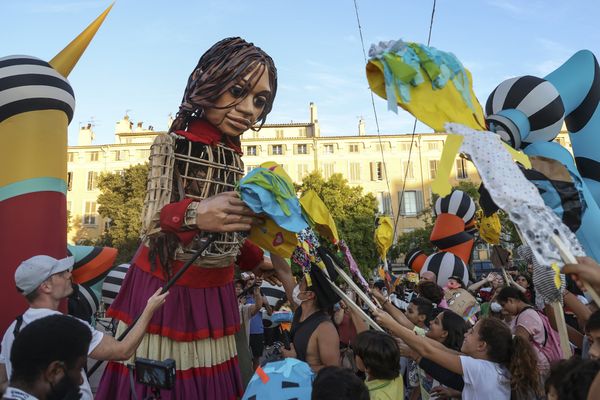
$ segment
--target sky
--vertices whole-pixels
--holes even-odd
[[[115,123],[127,113],[132,121],[154,126],[154,130],[166,130],[169,115],[177,112],[187,79],[200,57],[212,44],[225,37],[240,36],[264,49],[274,60],[278,70],[278,93],[267,123],[308,122],[310,101],[317,104],[322,135],[356,135],[359,117],[365,118],[367,134],[377,134],[373,106],[365,72],[365,64],[354,0],[195,0],[145,1],[117,0],[100,30],[69,77],[77,102],[74,118],[69,128],[69,145],[76,145],[78,127],[93,121],[97,144],[113,143]],[[437,0],[431,36],[431,46],[454,53],[472,73],[475,93],[482,105],[496,85],[508,78],[527,74],[543,77],[569,58],[577,50],[586,48],[600,55],[600,3],[596,0]],[[0,55],[25,54],[49,60],[75,37],[109,5],[110,1],[32,0],[0,0]],[[398,40],[427,43],[433,0],[356,0],[366,53],[373,42]],[[381,134],[412,133],[414,118],[400,109],[398,114],[388,111],[386,101],[375,96],[374,103]],[[416,132],[431,132],[426,126],[419,124]]]

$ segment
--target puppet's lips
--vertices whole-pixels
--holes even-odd
[[[229,121],[231,125],[242,130],[246,130],[249,129],[250,125],[250,121],[244,118],[233,117],[231,116],[226,116]]]

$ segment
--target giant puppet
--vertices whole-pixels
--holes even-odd
[[[176,383],[172,390],[162,390],[162,398],[199,399],[231,399],[241,396],[243,391],[238,366],[234,334],[240,327],[239,311],[233,285],[234,263],[245,269],[252,269],[263,261],[263,252],[238,232],[249,230],[253,214],[233,191],[245,171],[241,157],[240,136],[244,131],[260,128],[271,110],[277,87],[277,74],[273,61],[264,51],[240,38],[227,38],[213,45],[201,58],[189,77],[177,116],[168,133],[159,135],[151,148],[148,188],[142,215],[142,244],[132,262],[119,293],[107,313],[120,321],[119,331],[123,331],[143,308],[150,295],[165,284],[200,247],[207,232],[218,232],[218,237],[173,286],[164,306],[156,312],[134,356],[157,360],[172,358],[176,361]],[[108,363],[99,386],[98,399],[130,398],[129,361]],[[144,398],[150,394],[150,388],[135,383],[137,398]]]
[[[540,190],[544,199],[576,234],[588,254],[596,260],[600,260],[600,186],[600,113],[598,107],[600,100],[600,68],[595,56],[587,50],[581,50],[543,79],[535,76],[514,77],[503,82],[490,94],[486,104],[486,120],[491,131],[498,133],[506,142],[530,156],[541,156],[558,162],[567,170],[566,179],[559,179],[557,173],[547,174],[546,179],[533,181]],[[554,141],[564,123],[569,133],[574,158],[565,147]],[[569,181],[574,188],[575,200],[567,200],[564,183],[558,186],[557,181]],[[565,217],[574,211],[580,214],[576,219]]]
[[[4,328],[27,307],[24,298],[15,290],[13,275],[20,262],[35,255],[46,254],[59,259],[74,254],[80,268],[73,273],[75,282],[88,284],[81,293],[88,301],[92,309],[97,300],[95,287],[116,257],[116,250],[88,247],[67,249],[67,212],[66,208],[67,176],[67,127],[73,116],[75,104],[74,92],[67,78],[110,11],[111,5],[75,39],[49,62],[31,56],[17,55],[0,58],[0,137],[3,144],[0,148],[0,253],[2,259],[0,286],[0,301],[3,305],[0,312],[0,330]]]

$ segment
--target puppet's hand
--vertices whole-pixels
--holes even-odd
[[[273,285],[280,286],[282,285],[281,281],[278,279],[277,274],[269,257],[265,257],[263,261],[253,271],[256,276],[259,277]]]
[[[197,208],[196,223],[199,230],[211,232],[238,232],[249,231],[252,225],[261,223],[254,212],[241,200],[236,192],[224,192],[202,200]]]

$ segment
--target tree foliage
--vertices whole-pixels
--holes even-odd
[[[362,186],[350,186],[342,174],[334,174],[326,181],[319,172],[313,172],[305,177],[300,185],[296,185],[296,189],[301,195],[309,189],[314,190],[323,201],[329,210],[336,224],[339,236],[347,243],[357,263],[365,275],[369,273],[377,264],[378,257],[373,239],[375,227],[374,223],[377,210],[377,199],[370,193],[364,194]]]
[[[120,251],[116,262],[129,262],[138,247],[141,225],[141,213],[146,191],[146,182],[148,171],[148,164],[131,166],[122,173],[101,174],[98,184],[101,193],[98,197],[98,213],[104,218],[110,218],[110,225],[103,233],[96,244],[114,247]]]

